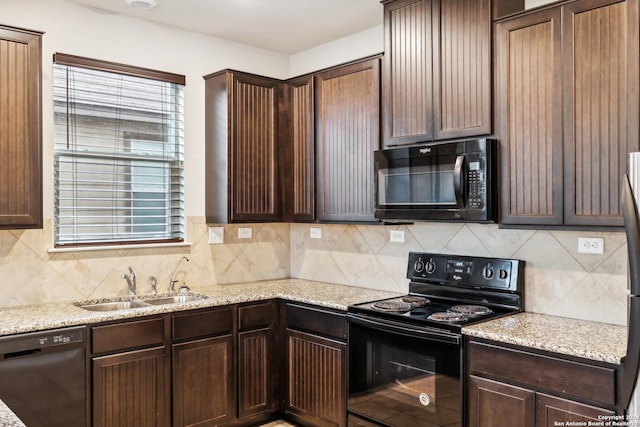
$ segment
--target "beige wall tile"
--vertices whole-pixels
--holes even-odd
[[[205,217],[188,217],[186,232],[192,247],[127,249],[90,252],[47,253],[52,244],[52,221],[46,218],[44,230],[22,230],[0,231],[0,291],[4,296],[0,301],[0,307],[47,302],[64,301],[127,295],[127,284],[121,277],[131,265],[137,275],[139,293],[149,293],[151,289],[148,276],[157,277],[159,292],[167,292],[170,273],[183,255],[191,261],[180,265],[175,278],[194,287],[217,284],[291,277],[407,293],[406,265],[408,252],[413,251],[518,258],[526,261],[525,288],[525,309],[534,312],[621,324],[626,323],[627,275],[626,239],[623,232],[585,232],[501,229],[496,225],[451,223],[421,223],[401,225],[293,224],[246,224],[224,225],[224,244],[209,244]],[[602,237],[605,241],[605,253],[601,255],[577,254],[577,237]],[[405,231],[405,243],[389,242],[390,230]],[[252,239],[237,239],[238,227],[251,227]],[[310,239],[310,227],[321,228],[322,239]],[[20,285],[20,292],[16,292],[16,283]]]

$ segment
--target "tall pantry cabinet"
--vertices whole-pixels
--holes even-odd
[[[502,200],[501,223],[508,224],[593,226],[619,226],[623,225],[619,205],[621,175],[625,173],[627,152],[638,150],[638,65],[638,0],[579,0],[498,22],[496,26],[497,48],[496,71],[496,130],[501,143]]]

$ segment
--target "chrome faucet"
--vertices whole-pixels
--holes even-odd
[[[136,287],[136,277],[131,267],[128,267],[129,273],[128,275],[124,273],[123,273],[121,277],[127,281],[129,290],[128,292],[129,296],[133,296],[135,295]]]
[[[179,280],[174,280],[174,275],[182,261],[183,260],[187,261],[188,263],[189,259],[185,256],[184,256],[180,258],[180,259],[173,270],[170,276],[169,285],[169,290],[170,292],[174,292],[174,286],[178,281]]]
[[[149,276],[149,278],[148,278],[151,283],[152,289],[152,294],[157,294],[157,281],[155,276]]]

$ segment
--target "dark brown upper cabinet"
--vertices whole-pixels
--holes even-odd
[[[313,221],[315,217],[315,171],[314,94],[313,75],[307,75],[293,79],[288,82],[289,94],[287,105],[291,143],[290,150],[290,160],[288,161],[290,189],[287,198],[291,206],[291,217],[293,221]]]
[[[205,203],[206,221],[210,223],[253,222],[281,221],[282,217],[282,198],[280,157],[284,148],[279,144],[280,96],[282,84],[279,80],[228,70],[205,76],[205,100],[206,132],[205,163],[206,192]]]
[[[516,225],[600,226],[619,226],[623,224],[619,206],[621,176],[625,173],[627,152],[638,151],[638,45],[637,0],[582,0],[526,14],[496,24],[497,47],[496,96],[496,127],[501,146],[502,178],[501,223]]]
[[[542,11],[498,24],[496,29],[497,45],[497,71],[496,75],[497,111],[496,127],[501,146],[501,222],[505,224],[561,224],[563,215],[562,160],[562,64],[560,40],[560,9],[556,8]]]
[[[41,120],[41,72],[42,52],[41,43],[42,33],[10,27],[0,26],[0,166],[0,228],[42,228],[42,143]]]
[[[565,197],[565,225],[584,225],[623,226],[623,221],[620,208],[621,177],[626,172],[627,152],[638,151],[639,121],[638,69],[639,65],[638,0],[614,1],[610,0],[604,1],[583,0],[563,6],[562,15],[563,22],[564,100],[563,108],[565,167],[564,181]]]
[[[373,153],[379,146],[379,135],[380,105],[379,96],[380,74],[380,58],[374,58],[322,72],[315,75],[315,99],[317,182],[317,219],[321,221],[362,222],[374,222],[374,190]]]
[[[491,0],[389,0],[384,2],[384,18],[385,48],[382,91],[383,119],[383,139],[385,147],[477,135],[491,134]]]

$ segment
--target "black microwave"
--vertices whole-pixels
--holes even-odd
[[[375,217],[384,221],[431,221],[496,222],[497,215],[497,140],[485,138],[479,139],[424,144],[381,150],[374,152],[376,188],[376,204]]]

